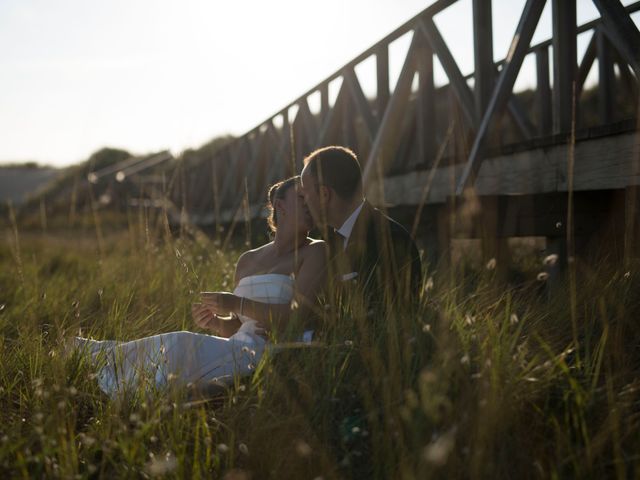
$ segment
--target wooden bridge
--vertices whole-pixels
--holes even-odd
[[[640,34],[630,15],[640,10],[640,1],[624,7],[618,0],[593,0],[601,17],[582,25],[576,25],[576,0],[551,0],[552,37],[535,45],[531,42],[547,0],[526,0],[506,58],[494,63],[493,36],[492,1],[474,0],[465,4],[472,8],[474,72],[463,73],[433,18],[457,2],[453,0],[439,0],[238,139],[231,141],[195,169],[185,163],[171,196],[193,223],[220,228],[262,217],[268,184],[301,171],[302,158],[316,147],[339,143],[356,151],[363,165],[367,197],[413,230],[432,262],[447,257],[451,237],[482,238],[484,257],[499,259],[507,255],[506,238],[521,236],[546,236],[548,249],[565,255],[568,239],[579,253],[593,247],[593,240],[606,241],[617,255],[629,255],[640,241],[638,234],[640,167],[640,139],[637,126],[640,70]],[[412,39],[394,89],[390,90],[389,45],[406,34]],[[514,85],[528,55],[535,59],[535,90],[513,93]],[[376,97],[366,96],[355,67],[374,58]],[[433,68],[437,58],[449,82],[436,87]],[[578,39],[582,34],[590,39],[584,55],[578,58]],[[597,83],[585,90],[585,79],[597,64]],[[311,101],[319,98],[320,109],[312,112]],[[340,85],[334,102],[329,89]]]

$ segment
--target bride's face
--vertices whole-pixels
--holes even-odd
[[[306,234],[313,226],[312,218],[305,202],[303,193],[299,184],[297,184],[286,192],[283,204],[285,215],[279,217],[279,222],[282,219],[288,223],[290,223],[292,228],[302,233]]]

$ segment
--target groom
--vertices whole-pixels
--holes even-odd
[[[316,224],[331,247],[331,255],[338,270],[338,281],[345,282],[353,280],[360,286],[370,303],[385,300],[406,302],[417,299],[421,277],[421,263],[418,251],[408,232],[404,227],[375,208],[364,198],[361,168],[356,155],[350,149],[338,146],[329,146],[314,151],[304,159],[304,167],[301,174],[302,188],[308,208]]]

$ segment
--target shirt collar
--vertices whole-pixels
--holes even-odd
[[[351,214],[345,221],[340,228],[335,231],[344,237],[343,244],[343,248],[346,249],[347,244],[354,227],[356,221],[363,207],[365,202],[363,201]]]

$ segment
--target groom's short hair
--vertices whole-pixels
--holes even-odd
[[[344,200],[351,200],[357,192],[361,191],[362,187],[362,176],[360,164],[355,153],[351,150],[345,147],[337,146],[328,146],[316,150],[305,157],[304,164],[310,173],[318,180],[319,184],[325,185],[331,188]]]

